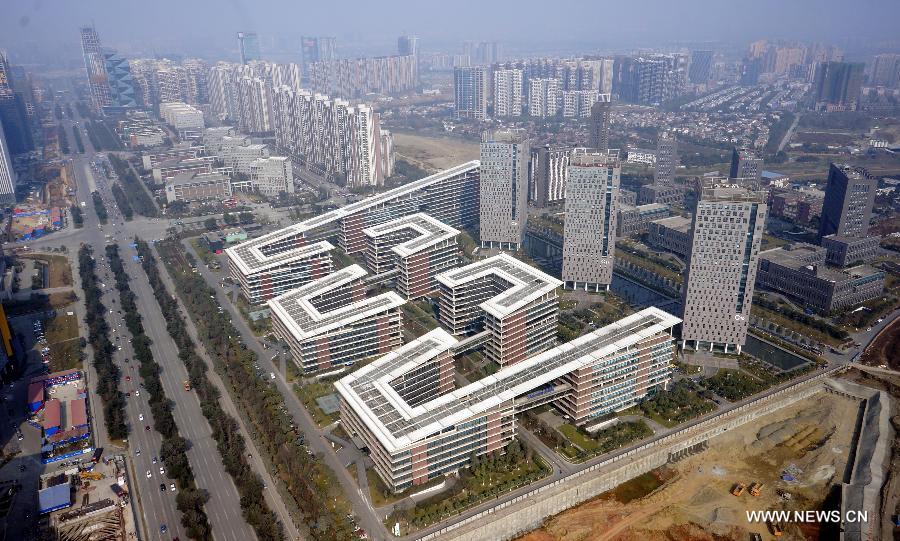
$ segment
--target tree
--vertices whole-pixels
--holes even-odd
[[[205,220],[204,223],[205,228],[210,231],[217,229],[218,225],[217,221],[214,217],[210,217]]]
[[[223,219],[226,225],[234,225],[238,223],[238,218],[232,214],[227,212],[223,214]]]

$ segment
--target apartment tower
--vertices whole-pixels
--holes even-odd
[[[480,190],[480,238],[482,247],[514,251],[520,249],[527,221],[528,167],[530,156],[530,143],[524,130],[505,129],[484,132],[481,145]]]

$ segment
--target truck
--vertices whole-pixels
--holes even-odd
[[[764,484],[763,484],[755,482],[750,485],[749,489],[749,493],[753,496],[755,497],[759,497],[761,493],[761,489],[763,488]]]
[[[735,496],[741,496],[744,492],[747,486],[743,483],[738,483],[732,488],[731,493]]]

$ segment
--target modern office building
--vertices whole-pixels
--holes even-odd
[[[398,293],[406,299],[416,299],[438,290],[436,275],[457,266],[458,260],[456,239],[460,231],[441,222],[424,213],[417,213],[374,226],[363,230],[367,243],[365,255],[366,264],[370,271],[376,275],[396,270],[398,274],[396,279]]]
[[[308,243],[297,239],[289,233],[273,238],[272,235],[251,240],[225,250],[229,260],[228,271],[231,278],[240,285],[242,295],[249,304],[255,306],[328,275],[332,272],[331,244],[326,241]],[[277,252],[272,248],[282,248]]]
[[[833,61],[819,63],[816,67],[813,86],[814,109],[819,110],[832,111],[857,110],[861,89],[865,64]]]
[[[178,175],[187,173],[194,174],[205,174],[217,172],[227,172],[225,171],[214,171],[214,167],[216,160],[216,156],[200,156],[196,158],[174,158],[157,164],[151,169],[153,178],[157,182],[162,183],[166,183]]]
[[[578,425],[586,425],[601,416],[630,407],[649,394],[665,388],[670,379],[670,365],[673,354],[672,330],[680,319],[651,307],[511,366],[505,366],[491,376],[456,389],[454,385],[452,355],[458,341],[442,329],[436,329],[342,378],[335,385],[341,400],[341,419],[349,433],[360,437],[369,451],[377,473],[391,490],[399,492],[467,466],[471,457],[503,450],[516,434],[515,414],[552,402]]]
[[[612,280],[614,259],[618,196],[621,168],[617,150],[598,151],[590,149],[575,149],[570,158],[566,188],[562,275],[566,289],[583,289],[589,291],[607,290]]]
[[[675,180],[675,173],[679,160],[677,150],[677,142],[674,135],[666,133],[659,133],[657,141],[657,145],[654,175],[654,184],[662,186],[673,185]]]
[[[523,105],[523,74],[522,70],[512,69],[496,70],[493,72],[494,88],[493,98],[494,108],[493,107],[494,117],[518,117],[522,115]]]
[[[831,163],[825,192],[818,238],[834,234],[846,236],[865,237],[868,232],[876,191],[878,187],[878,179],[870,174],[865,169],[844,164]]]
[[[487,110],[490,76],[488,68],[481,66],[469,66],[465,67],[455,67],[454,72],[454,92],[455,98],[454,117],[483,121],[487,119]]]
[[[507,254],[501,254],[437,275],[440,292],[440,321],[452,334],[460,336],[484,331],[488,333],[485,345],[485,357],[503,366],[514,364],[551,347],[555,340],[559,305],[557,291],[562,282]]]
[[[759,183],[761,176],[763,165],[763,159],[754,151],[750,149],[733,147],[729,178],[736,179],[743,179]]]
[[[15,204],[16,200],[15,191],[16,191],[17,179],[16,173],[13,168],[10,152],[6,142],[2,121],[0,121],[0,203],[6,205]]]
[[[220,201],[231,197],[232,193],[231,182],[228,176],[217,173],[205,173],[183,172],[176,175],[165,183],[165,192],[168,203],[179,202],[189,203],[197,201],[216,200]]]
[[[605,152],[609,147],[609,141],[610,119],[612,103],[610,94],[600,94],[591,109],[591,116],[589,126],[589,138],[588,147]]]
[[[255,250],[242,250],[243,244],[233,249],[225,250],[233,273],[240,273],[257,265],[256,260],[260,254],[270,257],[280,256],[289,257],[291,252],[315,240],[325,238],[336,233],[341,250],[349,254],[364,252],[366,248],[366,240],[363,230],[396,218],[419,212],[425,212],[434,218],[453,227],[459,228],[476,224],[478,220],[479,161],[472,161],[425,178],[367,198],[255,239],[247,244]]]
[[[106,65],[99,36],[95,28],[91,26],[80,28],[82,49],[92,107],[95,112],[100,112],[110,103],[108,77],[106,71]]]
[[[295,364],[305,373],[342,369],[367,358],[388,353],[402,345],[401,330],[402,316],[400,308],[407,301],[394,292],[388,292],[367,298],[364,278],[368,275],[360,265],[351,265],[270,300],[268,304],[271,310],[273,329],[278,338],[288,344]]]
[[[624,238],[634,236],[638,236],[648,232],[650,223],[657,220],[669,217],[671,214],[671,208],[667,205],[659,203],[651,203],[637,206],[621,205],[617,205],[616,234],[616,238]]]
[[[691,58],[689,72],[689,79],[691,83],[698,84],[704,84],[708,83],[711,77],[714,53],[710,50],[695,50],[691,52]]]
[[[531,161],[530,172],[531,178],[529,199],[535,203],[537,207],[543,208],[552,203],[564,200],[570,153],[572,152],[572,147],[544,145],[531,151]]]
[[[885,275],[883,271],[865,265],[839,270],[826,267],[826,248],[806,244],[797,244],[777,248],[760,253],[756,285],[785,295],[806,307],[824,314],[853,307],[874,298],[881,296],[883,292]]]
[[[295,193],[292,164],[290,158],[281,156],[259,158],[250,164],[248,182],[250,189],[254,190],[267,197],[276,197],[281,193]],[[238,182],[234,180],[233,185],[237,190]]]
[[[528,113],[530,117],[546,118],[553,117],[558,114],[560,106],[560,100],[561,84],[559,79],[553,78],[532,78],[528,80]]]
[[[826,262],[831,265],[846,267],[868,262],[874,259],[878,253],[880,240],[878,236],[861,237],[833,234],[821,238],[821,245],[826,251]]]
[[[681,216],[673,216],[652,221],[648,224],[648,244],[653,247],[671,252],[683,258],[689,256],[692,220]]]
[[[481,145],[480,190],[480,241],[482,247],[512,250],[518,250],[524,239],[524,233],[527,222],[528,170],[530,155],[530,142],[524,130],[509,129],[484,132]]]
[[[639,192],[638,201],[642,204],[649,204],[653,203],[664,204],[672,206],[683,206],[685,201],[685,191],[683,187],[676,186],[651,184],[641,185]]]
[[[108,91],[109,101],[107,108],[118,110],[137,107],[134,83],[130,68],[129,61],[113,50],[105,49],[102,51],[108,82]]]
[[[240,59],[240,64],[247,64],[252,61],[262,60],[260,51],[258,35],[253,32],[238,32],[237,35]]]
[[[618,201],[620,204],[624,205],[637,206],[637,193],[620,187]]]
[[[684,309],[682,332],[682,342],[696,349],[711,349],[721,345],[725,351],[736,349],[740,351],[745,342],[761,241],[767,214],[767,194],[752,183],[743,185],[721,178],[704,178],[702,183],[696,210],[693,218],[690,256],[684,282],[682,305]]]

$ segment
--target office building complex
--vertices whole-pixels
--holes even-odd
[[[303,247],[316,239],[323,238],[337,232],[341,250],[348,254],[365,252],[366,240],[363,230],[402,216],[423,212],[444,223],[458,228],[477,224],[478,217],[479,162],[473,161],[334,210],[226,250],[232,277],[239,282],[250,281],[248,274],[271,258],[286,259],[302,253]]]
[[[633,236],[638,236],[648,232],[650,224],[653,221],[669,217],[671,214],[671,209],[668,205],[657,203],[651,203],[638,206],[617,205],[616,234],[616,238],[623,238]]]
[[[560,80],[553,78],[533,78],[528,80],[528,114],[533,117],[546,118],[555,116],[559,113],[560,99]]]
[[[831,265],[846,267],[871,261],[875,258],[878,252],[880,238],[876,236],[856,237],[844,235],[833,234],[821,238],[821,245],[826,251],[826,262]]]
[[[280,231],[275,233],[254,239],[226,249],[229,276],[240,285],[242,295],[250,305],[257,305],[332,273],[332,261],[330,252],[334,247],[326,241],[309,242],[297,237],[291,232]]]
[[[641,204],[659,203],[674,206],[683,206],[685,198],[685,191],[683,187],[677,186],[650,184],[640,186],[638,199]]]
[[[816,67],[813,85],[814,105],[815,110],[835,111],[846,110],[857,110],[863,78],[864,64],[830,61],[820,63]]]
[[[240,64],[247,64],[252,61],[261,60],[259,41],[257,34],[253,32],[238,32],[237,35],[240,59]]]
[[[742,179],[755,182],[760,182],[763,164],[763,159],[753,150],[743,148],[739,150],[736,146],[733,150],[729,178],[736,179]]]
[[[494,117],[517,117],[522,115],[523,95],[523,72],[520,70],[511,69],[509,70],[496,70],[493,75],[494,79]]]
[[[662,133],[658,135],[654,176],[654,183],[663,186],[674,184],[675,178],[675,171],[679,161],[677,150],[677,142],[673,135]]]
[[[391,134],[381,130],[379,116],[366,104],[352,105],[348,102],[283,86],[276,89],[274,97],[275,137],[277,146],[301,162],[305,167],[342,185],[350,187],[379,186],[393,173],[393,151]]]
[[[689,75],[689,79],[691,83],[700,84],[705,84],[709,82],[711,76],[713,61],[713,51],[707,50],[696,50],[691,52]]]
[[[900,82],[900,54],[892,53],[890,54],[880,54],[875,56],[872,70],[871,83],[876,86],[884,86],[888,88],[896,88]]]
[[[869,174],[865,169],[842,164],[831,163],[823,204],[818,238],[834,234],[858,237],[867,236],[875,195],[878,185],[878,179]]]
[[[276,197],[282,193],[295,193],[293,178],[293,172],[291,160],[287,157],[265,157],[258,158],[249,165],[249,188],[267,197]],[[234,188],[238,188],[238,181],[233,181]]]
[[[648,308],[567,343],[501,369],[493,375],[459,388],[454,387],[452,353],[458,341],[442,329],[435,329],[345,377],[335,384],[341,400],[341,417],[347,431],[360,437],[369,450],[376,472],[393,492],[401,491],[465,467],[472,457],[503,450],[516,434],[515,414],[552,402],[569,415],[574,423],[582,426],[603,415],[630,407],[651,392],[665,388],[670,378],[669,366],[673,353],[671,331],[680,319],[655,308]]]
[[[456,240],[459,230],[444,224],[424,213],[417,213],[362,230],[366,237],[367,245],[365,254],[366,264],[373,273],[378,275],[394,270],[398,271],[397,286],[399,294],[407,299],[416,299],[438,290],[436,275],[448,269],[456,267],[458,261]]]
[[[166,182],[165,191],[167,200],[170,204],[177,201],[187,203],[196,201],[215,200],[223,200],[228,198],[232,195],[231,182],[227,176],[216,173],[205,173],[183,172],[175,175],[171,180]]]
[[[546,145],[532,150],[530,172],[532,179],[530,183],[530,192],[529,199],[542,208],[552,203],[564,200],[569,161],[569,156],[572,151],[571,147]]]
[[[826,250],[816,246],[800,244],[786,246],[762,252],[759,257],[759,267],[756,279],[757,286],[779,292],[797,301],[806,307],[825,314],[852,307],[881,295],[884,288],[884,272],[865,265],[842,270],[831,269],[825,266]]]
[[[602,151],[608,150],[609,146],[610,117],[612,104],[610,94],[600,94],[596,102],[591,109],[591,117],[589,127],[589,138],[588,147]]]
[[[305,373],[340,369],[373,356],[386,354],[401,345],[401,328],[402,316],[400,308],[406,301],[393,291],[367,298],[363,279],[368,273],[358,265],[351,265],[279,296],[269,301],[275,335],[289,346],[295,364]]]
[[[487,119],[487,108],[490,78],[488,68],[481,66],[473,67],[458,67],[454,69],[454,92],[455,96],[454,117],[459,118],[464,118],[482,121]]]
[[[526,137],[524,130],[496,130],[483,133],[481,146],[480,223],[480,239],[482,247],[514,250],[518,250],[524,238],[524,231],[527,223],[528,167],[530,156],[530,142]]]
[[[726,352],[735,346],[738,352],[745,343],[760,246],[767,214],[766,193],[751,183],[742,186],[724,179],[707,178],[702,181],[701,190],[693,220],[690,256],[683,289],[684,322],[682,328],[682,340],[697,349],[722,346]]]
[[[600,151],[577,149],[570,158],[566,188],[562,275],[566,289],[581,289],[592,291],[607,289],[612,280],[615,247],[616,213],[621,166],[618,157],[618,151]]]
[[[459,336],[484,331],[488,333],[485,349],[486,358],[503,366],[514,364],[551,347],[555,341],[559,303],[556,290],[562,282],[506,254],[501,254],[437,275],[440,291],[440,321],[453,334]]]
[[[648,226],[648,244],[653,247],[671,252],[683,258],[689,256],[690,246],[692,219],[680,216],[674,216],[651,221]]]
[[[13,169],[10,151],[7,145],[2,120],[0,120],[0,203],[6,205],[15,204],[16,200],[15,194],[17,182],[16,172]]]

